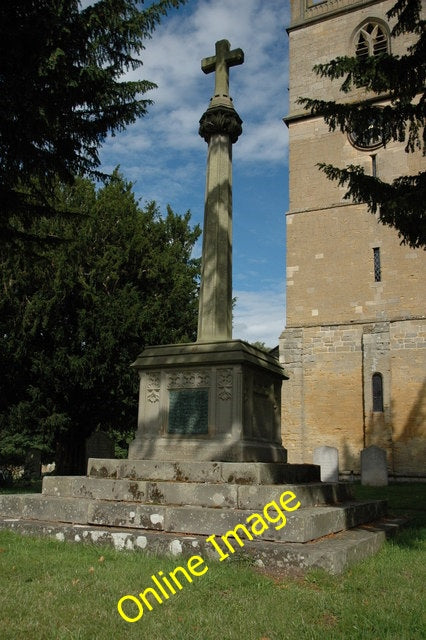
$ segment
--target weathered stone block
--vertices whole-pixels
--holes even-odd
[[[271,523],[268,529],[262,535],[263,540],[294,542],[307,542],[321,537],[330,533],[344,530],[366,521],[370,521],[384,514],[386,510],[386,504],[382,501],[345,505],[341,507],[317,507],[300,509],[292,513],[286,513],[286,523],[284,527],[276,529],[281,523],[274,508],[270,509],[271,518],[276,518],[277,526]],[[214,534],[221,536],[233,529],[239,524],[245,524],[247,517],[251,515],[254,511],[225,509],[216,510],[197,507],[170,507],[166,509],[165,531],[209,535]]]
[[[59,497],[70,496],[78,498],[82,497],[86,498],[103,500],[134,501],[144,501],[147,497],[147,482],[127,480],[117,480],[108,478],[82,477],[75,476],[71,477],[57,477],[46,477],[43,482],[43,495],[50,495]]]
[[[147,503],[178,505],[188,505],[212,507],[237,507],[237,485],[219,484],[195,483],[182,483],[152,482],[148,484]]]
[[[165,530],[165,521],[166,507],[159,505],[142,505],[133,503],[115,502],[94,502],[90,504],[87,523],[108,526],[160,530]]]
[[[333,574],[340,574],[350,565],[378,551],[385,539],[386,533],[393,534],[399,523],[394,521],[388,521],[365,529],[355,529],[341,532],[330,538],[324,538],[313,544],[268,542],[260,539],[247,542],[243,548],[238,550],[238,557],[248,557],[256,566],[276,568],[283,570],[293,567],[300,569],[313,568],[321,568]],[[188,558],[197,553],[206,558],[217,560],[218,556],[211,544],[207,543],[205,536],[190,536],[182,534],[168,534],[156,531],[145,531],[141,533],[134,529],[126,529],[115,531],[91,525],[73,525],[62,523],[49,523],[38,521],[18,520],[9,520],[0,517],[0,529],[9,529],[27,535],[52,536],[55,540],[94,544],[108,544],[118,550],[131,550],[159,555],[181,556]]]
[[[0,514],[4,516],[15,517],[56,522],[87,523],[87,517],[89,501],[84,499],[76,500],[73,498],[64,498],[48,496],[44,496],[40,494],[23,494],[18,496],[12,495],[6,495],[0,496]]]
[[[353,500],[353,494],[351,486],[347,484],[340,483],[340,484],[304,484],[292,485],[290,484],[270,486],[240,486],[238,489],[238,508],[245,509],[259,510],[275,496],[279,496],[285,491],[292,491],[296,496],[295,502],[300,501],[302,508],[310,507],[318,505],[335,504]]]
[[[88,465],[88,476],[95,478],[127,479],[136,480],[166,481],[189,482],[222,482],[240,484],[282,484],[300,482],[317,482],[320,478],[320,472],[319,467],[312,465],[292,465],[284,463],[268,463],[260,462],[251,464],[234,462],[220,462],[208,461],[200,462],[178,461],[174,462],[149,460],[112,460],[90,459]]]

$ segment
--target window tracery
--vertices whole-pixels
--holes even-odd
[[[389,33],[385,26],[377,22],[369,21],[363,24],[357,31],[354,39],[355,45],[355,54],[358,59],[364,59],[370,56],[377,56],[383,53],[389,53]]]

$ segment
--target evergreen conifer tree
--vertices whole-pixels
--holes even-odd
[[[85,439],[97,428],[114,433],[118,439],[135,430],[137,421],[138,376],[129,366],[146,345],[194,341],[196,335],[198,294],[199,260],[192,257],[192,250],[200,234],[199,226],[191,228],[189,212],[180,217],[169,208],[162,216],[154,202],[141,209],[130,185],[116,171],[110,180],[99,190],[91,180],[78,178],[72,186],[57,186],[55,199],[70,210],[83,215],[35,220],[30,230],[33,235],[62,237],[63,241],[56,244],[41,244],[36,259],[25,250],[25,241],[16,239],[18,250],[0,256],[0,359],[2,370],[0,389],[0,460],[22,462],[29,447],[38,448],[46,461],[56,461],[58,473],[84,473],[83,457]]]
[[[391,33],[392,38],[414,35],[415,41],[408,49],[406,54],[399,56],[386,51],[375,55],[352,57],[339,57],[325,64],[319,64],[314,67],[315,74],[334,80],[344,78],[341,89],[346,95],[353,89],[364,88],[370,99],[358,102],[343,102],[325,101],[302,97],[298,101],[313,114],[322,116],[332,131],[339,129],[360,138],[378,141],[385,146],[391,141],[405,143],[405,152],[410,153],[421,150],[424,156],[426,152],[425,120],[426,116],[426,28],[421,0],[398,0],[387,14],[389,20],[397,19]],[[341,169],[329,164],[321,163],[320,168],[328,178],[348,187],[345,198],[350,198],[356,203],[366,203],[371,213],[377,214],[382,223],[395,228],[403,242],[413,247],[426,247],[426,170],[414,175],[402,175],[388,183],[375,176],[366,175],[363,168],[354,164]]]
[[[55,214],[55,209],[49,202],[49,194],[57,179],[70,184],[75,176],[95,174],[100,164],[98,149],[108,134],[115,134],[146,113],[151,101],[143,96],[156,85],[148,81],[123,79],[123,73],[141,67],[140,55],[158,23],[170,8],[183,4],[186,0],[157,0],[144,9],[139,0],[99,0],[83,7],[78,0],[15,0],[0,3],[0,235],[3,242],[25,233],[35,216]]]

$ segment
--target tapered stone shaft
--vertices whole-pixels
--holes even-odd
[[[228,135],[215,134],[209,139],[206,184],[204,225],[203,234],[202,269],[198,328],[198,341],[230,340],[232,336],[232,151],[232,144]]]
[[[228,340],[232,339],[232,144],[236,142],[242,130],[241,126],[242,122],[234,108],[228,93],[229,82],[228,67],[243,63],[244,55],[240,48],[231,52],[229,42],[225,40],[216,43],[216,55],[202,60],[202,68],[205,73],[216,72],[215,93],[210,102],[210,106],[201,118],[199,133],[208,143],[202,262],[197,342],[203,342]]]

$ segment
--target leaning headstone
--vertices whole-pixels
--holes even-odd
[[[30,449],[27,453],[25,460],[24,467],[24,473],[26,477],[37,479],[41,477],[41,452],[37,449]]]
[[[322,482],[339,482],[339,472],[338,449],[334,447],[326,446],[321,446],[314,449],[313,456],[313,463],[320,466],[320,476]]]
[[[378,486],[388,486],[388,477],[386,457],[386,452],[375,445],[372,445],[361,451],[361,485]]]
[[[90,458],[114,458],[114,444],[110,437],[105,432],[99,431],[95,431],[90,437],[86,439],[86,461]]]

